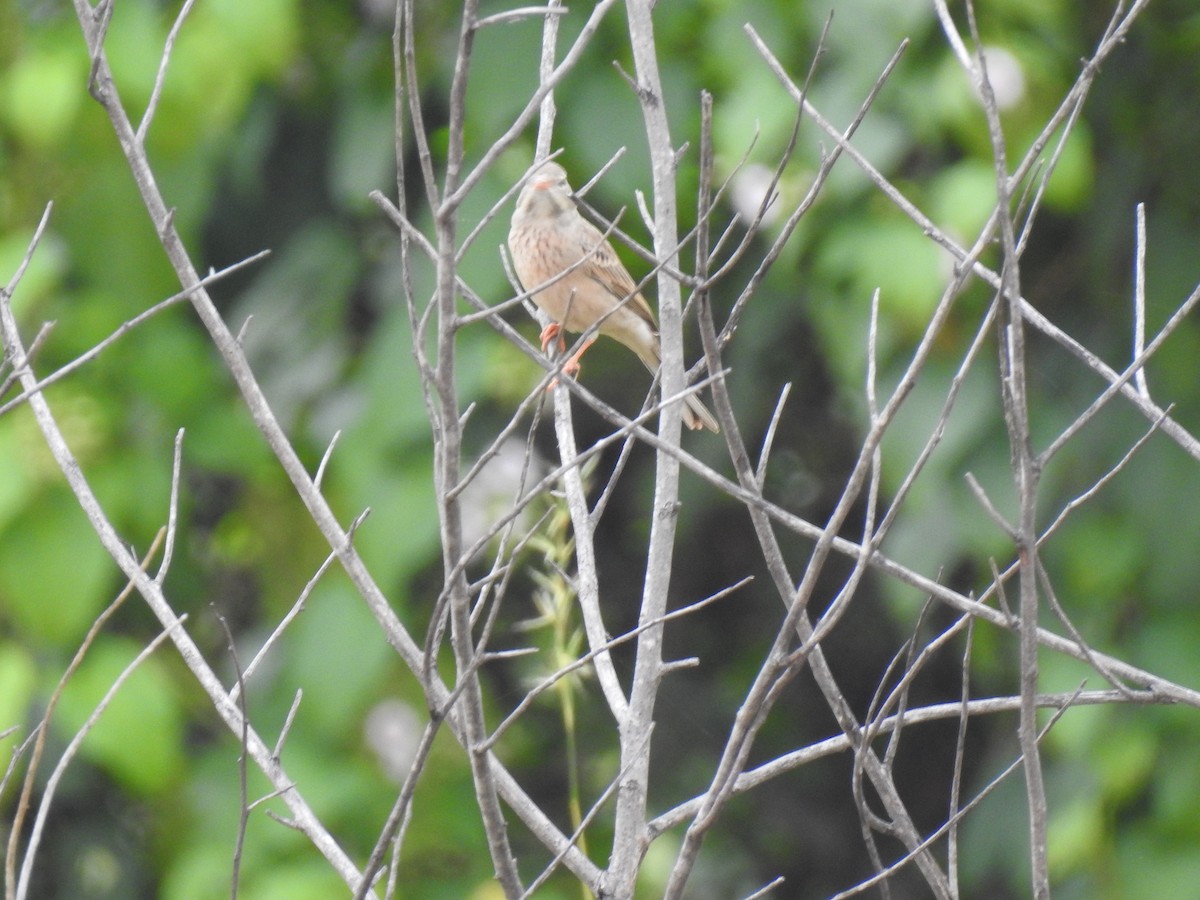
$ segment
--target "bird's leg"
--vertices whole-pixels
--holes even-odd
[[[592,337],[587,339],[577,352],[563,364],[563,373],[574,378],[580,370],[580,361],[583,355],[594,342],[596,338]]]
[[[543,352],[549,355],[549,347],[553,342],[557,342],[557,353],[562,354],[566,349],[565,339],[562,335],[562,328],[560,324],[555,322],[551,322],[542,329],[540,336],[540,341]],[[557,386],[558,381],[557,377],[552,379],[546,389],[547,393],[551,391]],[[578,367],[576,364],[576,372]]]
[[[558,354],[565,352],[566,344],[562,331],[562,327],[559,323],[551,322],[543,328],[540,337],[541,346],[543,351],[548,353],[549,346],[556,341]],[[583,354],[594,343],[595,337],[588,339],[578,351],[563,363],[562,370],[567,376],[575,377],[581,369],[580,360]],[[546,390],[552,390],[557,384],[557,379],[553,379]]]
[[[561,335],[561,325],[555,322],[551,322],[544,327],[541,333],[540,338],[541,347],[544,353],[548,353],[548,348],[551,342],[558,338],[558,350],[560,353],[566,350],[565,340]]]

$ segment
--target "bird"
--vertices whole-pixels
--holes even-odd
[[[653,375],[661,366],[661,344],[654,313],[605,236],[579,213],[563,166],[549,160],[534,170],[519,193],[507,240],[514,269],[523,289],[530,292],[534,303],[553,320],[540,333],[543,353],[556,338],[560,352],[566,349],[562,329],[579,334],[598,324],[598,333],[610,336],[632,350]],[[720,432],[715,417],[693,393],[683,397],[682,419],[687,428]],[[595,340],[593,335],[562,367],[564,373],[574,377],[580,370],[580,358]]]

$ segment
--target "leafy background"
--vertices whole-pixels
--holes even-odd
[[[380,1],[204,0],[182,30],[148,149],[199,266],[220,268],[267,247],[271,257],[213,289],[234,328],[249,319],[245,344],[276,411],[311,468],[341,430],[325,489],[346,520],[371,507],[356,543],[404,620],[423,624],[440,580],[428,432],[401,299],[395,237],[366,193],[395,191],[390,7]],[[48,395],[89,478],[123,536],[144,552],[166,517],[174,434],[185,428],[182,543],[166,585],[207,653],[227,656],[218,614],[229,622],[243,661],[293,602],[328,552],[265,448],[186,303],[142,325]],[[1197,281],[1200,13],[1186,0],[1155,2],[1102,73],[1054,178],[1021,271],[1028,299],[1117,368],[1130,354],[1134,204],[1148,206],[1148,326],[1161,324]],[[754,302],[731,350],[731,390],[748,434],[762,433],[783,383],[793,384],[768,491],[819,523],[838,494],[864,423],[865,334],[871,291],[881,287],[881,384],[895,381],[941,290],[950,261],[844,162]],[[27,334],[55,321],[37,368],[47,374],[177,289],[100,108],[87,97],[88,55],[68,5],[18,0],[0,6],[0,278],[11,278],[46,202],[55,204],[49,232],[14,300]],[[236,746],[169,652],[159,652],[124,687],[60,789],[36,896],[193,898],[226,895],[238,807]],[[1060,897],[1189,896],[1200,877],[1195,711],[1096,707],[1066,715],[1048,740],[1052,874]],[[1160,436],[1045,549],[1058,594],[1093,645],[1186,684],[1200,683],[1195,631],[1199,486],[1194,461]],[[390,803],[387,760],[372,748],[373,728],[419,721],[422,700],[347,583],[331,572],[249,691],[250,712],[267,733],[281,725],[298,687],[305,694],[284,761],[352,855],[365,856]],[[902,38],[912,40],[856,144],[921,208],[957,234],[975,234],[995,192],[985,124],[926,2],[839,1],[811,96],[831,120],[845,123]],[[123,587],[22,408],[0,418],[0,727],[34,721],[94,617]],[[719,175],[743,157],[772,166],[786,143],[795,112],[741,29],[749,21],[794,73],[805,73],[830,6],[778,0],[705,0],[657,7],[657,34],[676,142],[697,142],[699,90],[714,92]],[[731,807],[734,826],[712,840],[694,897],[733,897],[783,872],[791,896],[828,895],[870,872],[849,798],[846,759],[807,767]],[[905,521],[885,551],[964,590],[987,586],[987,558],[1007,559],[1006,539],[980,512],[962,477],[969,470],[1007,507],[1008,451],[989,365],[972,374],[943,446],[905,506]],[[681,799],[714,762],[731,708],[757,667],[765,637],[754,611],[774,612],[769,590],[753,587],[674,631],[669,651],[706,662],[667,686],[657,733],[662,806]],[[623,146],[628,152],[588,199],[612,213],[650,184],[637,104],[612,62],[630,70],[623,20],[616,16],[559,90],[556,143],[579,184]],[[984,41],[1007,51],[1021,84],[1004,121],[1014,151],[1025,148],[1053,110],[1112,12],[1105,2],[994,0],[979,5]],[[401,883],[408,897],[493,896],[468,772],[457,748],[446,742],[420,790]],[[467,154],[478,159],[535,86],[539,27],[530,21],[484,32],[473,63]],[[757,570],[749,529],[695,483],[687,483],[676,591],[682,603]],[[967,821],[962,854],[966,896],[1022,897],[1027,878],[1023,791],[1012,781]],[[861,711],[898,640],[910,632],[922,598],[879,582],[826,645]],[[652,457],[638,451],[597,538],[613,630],[634,621]],[[345,890],[297,834],[257,814],[250,819],[242,897],[336,897]],[[483,325],[462,334],[460,392],[479,402],[477,440],[505,418],[541,372]],[[885,446],[885,487],[895,490],[934,420],[948,379],[990,296],[978,287],[962,302],[924,382]],[[1042,486],[1047,516],[1113,466],[1148,423],[1118,401],[1051,463]],[[100,637],[66,692],[50,743],[58,751],[156,626],[134,599]],[[106,45],[127,103],[144,108],[176,5],[121,0]],[[1051,436],[1099,392],[1097,380],[1046,341],[1030,347],[1034,423]],[[1150,387],[1194,434],[1200,427],[1200,328],[1187,323],[1149,366]],[[437,148],[457,24],[453,4],[419,4],[421,95]],[[554,709],[546,707],[512,738],[507,755],[553,810],[563,809],[564,765]],[[908,735],[899,766],[920,825],[944,819],[950,758],[944,733]],[[762,758],[835,730],[803,680],[762,737]],[[617,347],[596,347],[584,376],[603,397],[632,412],[646,384]],[[507,227],[505,208],[464,258],[463,275],[489,300],[511,297],[497,251]],[[978,788],[1014,754],[1015,720],[998,719],[972,730],[970,783]],[[1014,641],[980,628],[974,653],[976,688],[1014,690]],[[597,698],[584,689],[581,714],[589,789],[602,787],[612,755]],[[520,176],[532,153],[531,141],[500,160],[467,210],[476,219]],[[785,202],[803,196],[823,146],[807,124],[782,184]],[[957,697],[957,661],[948,658],[918,685],[920,700]],[[1071,690],[1086,673],[1047,654],[1044,686]],[[516,666],[495,675],[500,701],[530,672]],[[682,197],[696,182],[694,149],[681,168]],[[562,27],[569,39],[588,12],[573,6]],[[602,423],[580,414],[581,439],[599,436]],[[658,884],[654,849],[646,862],[646,897]],[[716,461],[721,445],[708,437],[697,451]],[[714,302],[727,309],[739,272]]]

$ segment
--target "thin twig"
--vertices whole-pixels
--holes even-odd
[[[969,720],[970,686],[970,664],[975,624],[974,619],[968,619],[961,665],[961,714],[959,718],[955,749],[955,756],[948,811],[948,822],[952,823],[947,832],[947,872],[950,883],[957,896],[959,866],[958,817],[961,811],[960,802],[963,771],[966,760],[966,742]]]
[[[592,649],[576,660],[563,666],[528,691],[517,705],[493,732],[488,741],[489,746],[494,745],[519,717],[530,708],[539,696],[549,690],[563,678],[591,663],[599,653],[604,653],[636,637],[648,628],[657,627],[695,613],[709,605],[727,597],[750,583],[754,579],[747,577],[736,583],[694,603],[666,614],[657,620],[641,624],[628,632],[606,641],[600,647]]]
[[[443,721],[440,717],[432,717],[425,727],[400,792],[385,822],[370,856],[364,867],[362,879],[354,894],[354,900],[364,900],[383,864],[383,857],[390,843],[393,847],[393,869],[397,864],[406,824],[411,814],[412,799],[420,776],[424,770],[437,735]]]
[[[733,787],[733,794],[740,795],[801,767],[837,754],[854,752],[854,738],[843,734],[819,741],[778,757],[740,775]],[[1141,704],[1147,701],[1132,699],[1114,690],[1045,694],[1038,696],[1039,708],[1060,711],[1073,706],[1121,704]],[[657,816],[648,825],[648,834],[652,838],[693,819],[699,811],[706,795],[698,795]],[[965,714],[960,700],[930,705],[907,711],[903,718],[905,727],[958,718]],[[1019,696],[976,699],[969,702],[966,713],[970,717],[1011,713],[1019,711],[1021,700]],[[893,716],[878,722],[877,733],[888,734],[900,724],[899,717]]]
[[[149,657],[170,635],[171,628],[161,632],[141,650],[119,674],[65,748],[42,790],[42,797],[31,830],[19,878],[16,883],[15,900],[25,900],[30,888],[33,866],[49,815],[53,800],[63,776],[78,752],[83,742],[120,689],[145,659]]]
[[[185,0],[166,38],[160,60],[150,98],[145,111],[136,132],[136,137],[139,143],[144,143],[149,128],[155,114],[165,81],[168,64],[173,49],[184,22],[193,7],[195,0]]]
[[[17,886],[16,869],[17,846],[23,830],[24,818],[30,808],[30,802],[35,781],[48,733],[49,726],[65,688],[106,623],[132,593],[134,586],[130,581],[113,601],[93,622],[46,704],[45,711],[33,737],[32,749],[22,788],[12,819],[5,856],[5,880],[7,900],[12,900]],[[141,563],[142,571],[146,570],[163,541],[164,532],[160,529]],[[43,794],[43,803],[49,803],[48,795]],[[26,853],[27,859],[32,851],[32,846]]]
[[[1146,326],[1145,291],[1146,221],[1144,203],[1139,203],[1136,207],[1135,267],[1134,278],[1134,307],[1135,315],[1133,356],[1136,361],[1144,355],[1145,330]],[[1150,400],[1144,366],[1138,368],[1134,378],[1137,389],[1144,398]]]
[[[248,793],[248,735],[249,723],[245,692],[245,682],[233,635],[225,618],[213,607],[213,612],[226,637],[227,649],[235,671],[237,690],[237,701],[241,719],[240,752],[238,756],[239,790],[239,819],[235,837],[231,871],[230,900],[237,900],[244,847],[250,812]]]
[[[928,237],[960,261],[970,261],[970,255],[910,201],[807,100],[801,100],[802,92],[789,77],[783,66],[751,26],[745,28],[759,53],[789,93],[803,104],[808,115],[896,206],[916,223]],[[1088,90],[1100,64],[1124,38],[1134,18],[1145,7],[1147,0],[1137,0],[1120,23],[1111,28],[1056,114],[1011,177],[1017,181],[1033,166],[1045,143]],[[1101,377],[1111,383],[1118,381],[1118,374],[1095,354],[1048,319],[1025,299],[1021,298],[1022,314],[1026,323],[1052,339]],[[1162,431],[1196,459],[1200,460],[1200,442],[1179,423],[1168,417],[1163,420]],[[1119,392],[1147,417],[1154,421],[1163,415],[1163,410],[1140,395],[1134,387],[1121,383]],[[971,270],[985,282],[998,289],[1001,277],[976,259],[970,263]]]
[[[179,489],[182,461],[182,448],[184,433],[184,429],[179,429],[175,437],[171,481],[171,489],[168,507],[168,517],[163,558],[154,580],[161,586],[164,582],[169,571],[174,551],[178,521]]]
[[[129,332],[164,310],[183,301],[192,299],[197,292],[244,268],[260,261],[270,254],[270,250],[263,250],[232,265],[197,280],[195,284],[159,302],[143,312],[124,322],[109,335],[91,346],[87,351],[44,378],[30,384],[21,394],[9,401],[0,405],[0,416],[26,400],[31,394],[43,390],[74,372],[97,357],[107,348]],[[35,344],[31,344],[30,350],[27,355],[31,356]]]
[[[1037,728],[1038,642],[1037,635],[1039,602],[1036,516],[1040,467],[1032,447],[1026,379],[1025,331],[1021,292],[1020,263],[1012,217],[1006,142],[978,28],[973,0],[967,0],[966,10],[975,53],[984,110],[992,145],[997,197],[995,212],[999,225],[1003,263],[1000,274],[997,325],[1004,418],[1009,437],[1012,470],[1020,511],[1014,534],[1019,559],[1020,679],[1022,701],[1018,734],[1023,759],[1030,832],[1030,863],[1033,896],[1039,900],[1048,900],[1050,894],[1047,855],[1047,804]]]

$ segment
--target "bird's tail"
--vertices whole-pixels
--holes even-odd
[[[719,433],[720,429],[717,421],[713,415],[694,393],[686,395],[683,399],[684,405],[682,412],[683,423],[691,430],[697,430],[705,428],[715,433]],[[661,364],[661,353],[657,339],[653,346],[636,348],[637,355],[652,374],[657,374]]]

